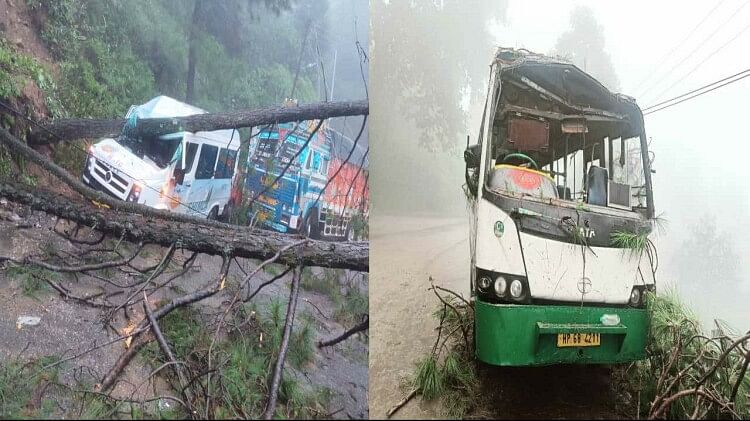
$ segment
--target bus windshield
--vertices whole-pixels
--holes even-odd
[[[175,153],[180,145],[183,136],[171,136],[136,138],[125,136],[119,136],[116,141],[141,159],[147,158],[159,168],[163,169],[170,165],[175,158]]]

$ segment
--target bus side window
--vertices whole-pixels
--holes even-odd
[[[216,168],[215,177],[217,179],[227,179],[232,178],[234,171],[235,162],[236,156],[238,151],[234,150],[229,150],[225,148],[222,148],[219,153],[219,156]]]
[[[204,179],[211,179],[213,175],[218,153],[218,147],[210,145],[204,144],[203,143],[197,165],[195,180]]]

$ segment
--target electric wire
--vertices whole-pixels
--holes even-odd
[[[750,76],[750,72],[742,76],[724,83],[720,85],[712,87],[712,88],[698,93],[688,97],[656,109],[653,109],[647,112],[643,113],[644,116],[669,108],[673,106],[695,98],[713,91],[746,78]],[[678,97],[683,97],[687,94],[684,94]]]
[[[738,15],[740,11],[750,4],[750,0],[747,0],[734,10],[732,14],[707,37],[695,48],[686,55],[678,63],[673,66],[665,73],[653,83],[643,90],[643,93],[647,93],[651,88],[655,87],[689,59],[709,41],[732,20]]]
[[[734,78],[743,74],[750,72],[750,68],[749,68],[742,71],[714,82],[707,84],[695,89],[672,98],[666,100],[659,103],[648,106],[642,109],[642,111],[647,111],[686,96],[717,84]]]
[[[722,0],[704,16],[702,20],[695,26],[692,29],[679,43],[657,61],[657,67],[652,71],[651,71],[647,77],[641,80],[634,91],[640,91],[644,84],[652,78],[656,74],[663,64],[665,64],[678,49],[683,46],[688,39],[692,36],[699,27],[703,25],[707,20],[726,0]]]

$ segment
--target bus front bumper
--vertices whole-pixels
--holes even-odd
[[[609,364],[629,362],[645,358],[645,353],[649,324],[646,310],[629,308],[565,306],[561,305],[530,305],[492,304],[475,299],[475,335],[476,357],[484,363],[501,366],[527,366],[561,364]],[[598,334],[598,345],[588,346],[559,346],[559,342],[571,336],[566,334]],[[604,315],[609,315],[604,319],[619,319],[619,323],[607,326],[601,322]]]

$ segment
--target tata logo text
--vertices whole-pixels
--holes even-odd
[[[582,237],[587,238],[591,238],[595,237],[595,230],[592,229],[587,227],[579,227],[579,233]]]

